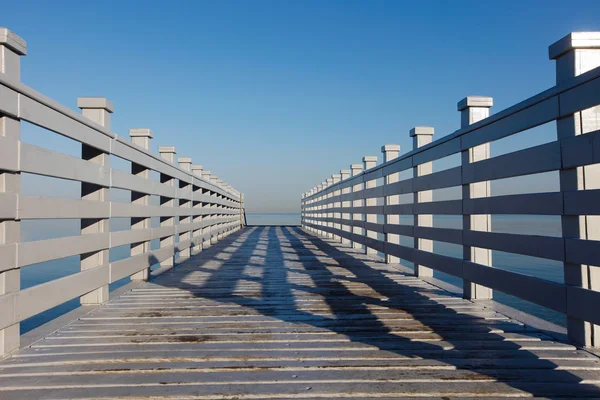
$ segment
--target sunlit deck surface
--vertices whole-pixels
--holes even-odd
[[[600,366],[598,357],[567,344],[553,341],[550,337],[483,306],[470,302],[349,248],[310,235],[295,227],[250,227],[227,238],[165,274],[130,291],[0,363],[0,399],[112,398],[125,397],[224,399],[278,399],[439,397],[443,398],[484,397],[600,397]]]

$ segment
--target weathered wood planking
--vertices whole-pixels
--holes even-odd
[[[451,398],[476,397],[600,397],[600,359],[590,353],[552,340],[549,336],[487,308],[454,295],[357,252],[290,227],[252,227],[231,236],[170,271],[112,301],[0,363],[0,399],[116,398],[280,399],[440,397]]]

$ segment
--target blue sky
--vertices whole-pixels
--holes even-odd
[[[175,145],[179,156],[188,156],[246,194],[249,212],[293,212],[299,209],[299,194],[366,155],[380,155],[381,144],[400,143],[404,152],[411,149],[408,130],[417,125],[434,126],[438,137],[448,134],[460,127],[456,102],[467,95],[493,95],[497,112],[554,85],[554,63],[548,59],[548,46],[571,31],[600,30],[600,2],[580,0],[576,7],[565,1],[366,1],[83,1],[3,0],[0,26],[6,26],[28,41],[29,54],[22,63],[22,82],[74,109],[77,96],[107,96],[115,105],[111,128],[124,137],[132,127],[149,127],[156,133],[152,146]]]

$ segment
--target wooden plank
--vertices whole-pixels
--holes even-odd
[[[17,219],[17,200],[18,196],[14,193],[10,193],[0,192],[0,219],[6,220],[13,219]]]
[[[413,191],[421,191],[445,188],[461,185],[462,166],[458,166],[453,168],[413,178]]]
[[[110,247],[116,247],[133,243],[139,243],[144,241],[148,241],[153,239],[152,232],[153,234],[153,229],[147,228],[149,229],[140,229],[119,231],[110,233]]]
[[[560,117],[568,116],[578,111],[586,109],[600,104],[600,77],[595,78],[570,89],[564,92],[559,95],[560,103]],[[592,72],[591,70],[588,74]]]
[[[571,238],[566,238],[565,243],[566,261],[570,263],[589,265],[593,265],[595,266],[600,265],[600,241],[594,240],[577,239]]]
[[[20,196],[19,201],[19,210],[18,215],[21,220],[32,219],[70,219],[93,218],[97,219],[102,218],[109,218],[110,212],[110,206],[109,202],[85,200],[62,198],[56,198],[32,196]]]
[[[452,138],[452,139],[440,141],[432,142],[436,145],[426,147],[421,151],[415,153],[413,157],[413,167],[424,163],[436,160],[455,154],[460,153],[461,149],[460,138]]]
[[[145,269],[149,268],[154,264],[158,263],[160,261],[155,259],[152,252],[148,252],[116,261],[110,263],[109,283],[112,283]]]
[[[20,96],[19,109],[19,115],[22,119],[34,124],[93,147],[109,153],[111,148],[112,137],[98,129],[91,128],[92,121],[89,121],[89,125],[84,124],[68,115],[47,106],[27,96]]]
[[[35,264],[71,256],[83,254],[109,248],[109,233],[102,233],[98,234],[91,234],[38,241],[28,242],[23,242],[18,244],[18,265],[21,267],[28,265]]]
[[[560,142],[556,141],[554,142],[545,144],[495,157],[462,166],[463,174],[462,178],[463,184],[500,179],[558,170],[562,167]]]
[[[463,215],[463,204],[462,200],[448,200],[444,201],[421,202],[412,204],[413,212],[415,214],[428,214],[451,215]]]
[[[150,194],[154,194],[155,182],[130,173],[114,169],[111,169],[111,187],[133,191],[141,193]]]
[[[464,230],[463,235],[465,245],[502,251],[561,261],[565,261],[564,239],[559,237],[553,237],[533,235],[527,235],[503,233]]]
[[[494,121],[480,127],[476,126],[473,130],[461,136],[461,150],[466,150],[478,145],[494,141],[554,120],[559,117],[559,107],[558,96],[553,96],[525,108],[520,109],[503,118]]]
[[[77,157],[67,155],[22,142],[20,150],[20,167],[21,171],[46,176],[91,183],[106,187],[110,186],[110,182],[109,170],[100,164],[90,162]]]
[[[12,269],[17,268],[17,243],[11,244],[4,244],[0,245],[0,272]]]
[[[564,215],[600,215],[600,190],[580,190],[578,191],[568,191],[562,192],[564,199]]]
[[[480,265],[465,261],[463,267],[463,277],[471,281],[503,292],[563,313],[566,311],[566,288],[564,285],[496,268]]]
[[[463,200],[463,209],[465,214],[521,214],[544,215],[561,215],[563,211],[563,197],[561,193],[537,193],[535,194],[525,194],[498,196],[470,199]]]
[[[11,171],[15,172],[19,170],[19,146],[21,142],[11,137],[4,136],[0,135],[0,170]]]
[[[598,357],[567,344],[555,342],[545,334],[510,319],[487,306],[465,300],[379,261],[328,239],[321,240],[293,227],[250,227],[219,242],[175,268],[121,296],[0,363],[0,398],[144,397],[231,398],[360,398],[515,396],[597,396],[600,379]],[[462,271],[473,274],[461,260],[358,236],[330,227],[318,226],[375,245],[382,245],[401,257],[435,265],[445,272]],[[183,241],[172,246],[111,264],[111,280],[117,279],[117,267],[123,277],[140,267],[148,256],[164,259],[191,242]],[[428,227],[417,233],[457,239],[462,231]],[[510,279],[495,275],[500,284],[515,285]],[[530,290],[537,291],[540,285],[527,283]],[[12,299],[1,295],[1,306]],[[212,223],[230,218],[223,214]],[[584,301],[597,302],[595,296]]]

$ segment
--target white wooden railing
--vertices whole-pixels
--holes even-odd
[[[383,146],[384,163],[376,166],[376,157],[364,157],[363,165],[353,164],[350,170],[343,170],[302,195],[302,225],[307,230],[364,249],[369,253],[383,253],[390,264],[402,259],[414,263],[416,276],[431,276],[434,270],[462,278],[464,283],[464,297],[472,299],[490,299],[494,289],[566,314],[569,336],[573,341],[588,346],[600,346],[600,304],[600,195],[600,67],[600,33],[571,33],[550,47],[550,58],[556,60],[556,86],[494,115],[488,116],[493,99],[485,97],[468,97],[457,104],[462,118],[462,129],[432,142],[433,127],[415,127],[409,134],[414,139],[413,150],[399,157],[399,145]],[[562,262],[564,266],[564,285],[493,267],[491,250],[531,256]],[[490,217],[494,214],[561,216],[562,237],[492,232]],[[492,196],[490,192],[490,181],[541,173],[557,171],[561,189],[557,192]],[[490,143],[555,120],[557,141],[490,158]],[[439,228],[432,225],[432,215],[462,215],[462,229]],[[433,240],[463,246],[463,258],[433,253]],[[462,198],[455,200],[433,201],[432,190],[462,186]],[[461,165],[436,172],[432,171],[432,161],[460,154]],[[400,235],[414,238],[414,245],[400,245]],[[414,224],[399,224],[401,215],[414,217]],[[400,196],[412,196],[412,201],[400,201]]]
[[[148,129],[130,129],[131,140],[115,135],[110,129],[110,115],[113,111],[112,103],[103,98],[78,98],[83,116],[20,83],[20,57],[26,54],[26,42],[6,29],[0,27],[0,356],[19,347],[19,322],[79,296],[82,304],[99,304],[108,300],[108,285],[128,276],[135,280],[148,280],[151,266],[160,263],[158,274],[243,226],[243,195],[188,158],[180,158],[175,166],[175,148],[159,147],[160,157],[148,152],[153,133]],[[81,199],[23,196],[20,189],[21,172],[81,182]],[[80,255],[81,272],[22,290],[20,286],[20,267]],[[68,219],[81,219],[81,234],[77,236],[26,242],[21,240],[20,221],[31,219]],[[81,143],[81,157],[74,157],[20,141],[20,121],[26,121]],[[109,263],[109,249],[130,244],[131,257]],[[131,191],[131,203],[109,201],[109,191],[112,187]],[[112,233],[109,228],[110,218],[131,218],[131,229]],[[131,162],[131,173],[110,168],[110,154]],[[154,239],[160,240],[160,249],[151,250],[150,243]],[[160,196],[160,205],[150,205],[150,196]],[[151,227],[151,217],[160,217],[160,227]],[[151,170],[160,173],[160,181],[153,181],[150,176]]]

